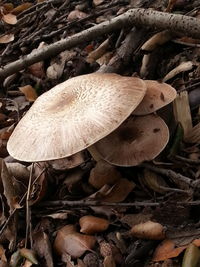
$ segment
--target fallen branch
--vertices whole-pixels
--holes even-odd
[[[11,63],[0,69],[0,79],[1,81],[10,75],[21,70],[22,70],[35,63],[50,57],[53,57],[65,50],[73,47],[82,43],[87,42],[94,39],[99,35],[107,34],[121,28],[129,26],[147,26],[154,29],[166,29],[189,36],[196,38],[200,38],[200,34],[199,19],[187,16],[175,14],[170,14],[162,12],[155,11],[147,9],[131,9],[125,13],[109,21],[104,22],[97,25],[74,35],[66,39],[62,40],[43,48],[36,51],[16,61]]]

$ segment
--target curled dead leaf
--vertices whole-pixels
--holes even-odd
[[[169,239],[165,239],[159,244],[154,253],[152,261],[163,261],[170,258],[174,258],[178,256],[182,251],[186,249],[189,244],[184,246],[177,247],[177,245],[174,241]],[[195,239],[192,243],[197,246],[199,247],[200,245],[200,239]]]
[[[30,85],[25,85],[27,86],[19,87],[19,90],[25,95],[26,99],[30,102],[34,102],[37,98],[38,97],[36,92],[35,88],[34,88]]]
[[[87,17],[87,14],[81,11],[77,10],[74,10],[70,12],[67,18],[69,20],[67,21],[72,21],[77,19],[81,19]]]
[[[54,265],[53,263],[52,252],[50,241],[48,236],[45,232],[41,231],[39,231],[33,235],[33,242],[34,240],[33,247],[34,251],[36,251],[37,255],[45,260],[46,266],[51,267],[55,266]]]
[[[165,238],[164,227],[160,224],[156,222],[150,221],[146,221],[148,222],[138,224],[132,227],[130,232],[131,232],[132,235],[138,238],[147,239],[158,240],[162,240]]]
[[[72,225],[67,225],[58,230],[56,238],[54,242],[54,247],[57,253],[63,257],[67,254],[71,255],[74,258],[78,258],[81,256],[88,250],[90,251],[94,246],[96,242],[96,241],[95,237],[88,235],[84,235],[79,233],[75,231],[75,227]]]
[[[109,221],[105,219],[93,216],[91,216],[87,215],[80,218],[79,222],[80,226],[81,227],[80,232],[87,234],[92,234],[105,231],[107,229],[109,225]]]
[[[20,253],[22,257],[26,258],[28,260],[33,264],[38,264],[38,262],[35,255],[34,251],[26,248],[22,248],[21,250],[20,248]]]
[[[12,34],[8,34],[2,35],[0,37],[0,42],[1,44],[5,44],[13,41],[14,39],[14,34],[10,33]]]
[[[3,13],[2,19],[5,23],[13,25],[17,23],[17,19],[16,16],[10,13],[4,15]]]
[[[159,245],[156,249],[153,256],[153,261],[163,261],[167,259],[176,257],[188,246],[176,247],[176,246],[174,242],[172,240],[166,239],[160,244]]]

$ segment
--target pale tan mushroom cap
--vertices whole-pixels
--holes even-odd
[[[102,157],[103,159],[112,164],[120,166],[134,166],[138,165],[144,161],[148,161],[154,159],[165,147],[169,139],[169,131],[167,126],[163,120],[159,116],[152,114],[144,116],[138,117],[131,116],[114,131],[110,134],[93,145],[97,151]]]
[[[107,135],[118,127],[131,113],[141,101],[145,95],[146,89],[145,83],[141,79],[130,77],[125,77],[115,74],[110,74],[94,73],[73,78],[61,83],[39,97],[30,109],[17,125],[8,142],[7,148],[10,154],[18,160],[30,162],[52,160],[70,156],[86,148]]]
[[[160,83],[156,81],[150,80],[145,80],[147,81],[143,81],[146,83],[147,89],[146,93],[142,101],[134,111],[133,114],[136,115],[144,115],[152,113],[165,106],[171,102],[175,99],[177,94],[175,89],[171,86],[165,83]]]

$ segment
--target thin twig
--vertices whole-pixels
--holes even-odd
[[[27,246],[29,233],[31,237],[31,233],[30,231],[31,217],[30,210],[29,201],[30,195],[31,185],[33,173],[34,163],[33,164],[32,162],[31,167],[30,173],[28,186],[26,198],[26,230],[25,245],[25,249]]]

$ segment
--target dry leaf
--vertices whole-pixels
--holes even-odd
[[[122,177],[120,173],[116,168],[116,167],[108,163],[103,160],[99,160],[94,168],[91,170],[89,178],[89,182],[94,188],[99,189],[106,184],[112,185],[115,184],[118,180],[122,178]]]
[[[165,238],[164,227],[160,224],[156,222],[150,221],[148,221],[144,223],[141,223],[132,227],[130,231],[132,235],[138,238],[147,239],[158,240],[162,240]]]
[[[81,234],[75,231],[75,227],[72,225],[67,225],[58,230],[56,238],[54,242],[54,247],[57,253],[60,255],[64,256],[65,254],[69,254],[74,258],[78,258],[81,256],[88,250],[90,251],[94,246],[96,241],[95,237]]]
[[[34,251],[26,248],[22,248],[21,250],[20,248],[20,253],[22,257],[26,258],[28,260],[33,264],[38,264],[38,262],[35,256],[35,253],[33,252]]]
[[[17,19],[16,16],[10,13],[9,13],[5,15],[3,13],[2,20],[8,24],[9,24],[13,25],[17,23]]]
[[[34,102],[37,98],[38,97],[36,92],[35,88],[34,88],[30,85],[25,85],[27,86],[19,87],[19,90],[25,95],[26,99],[30,102]]]
[[[166,239],[159,244],[154,253],[152,261],[163,261],[170,258],[174,258],[176,257],[184,250],[189,246],[187,245],[179,247],[178,248],[176,244],[173,240],[167,239]],[[196,239],[191,243],[199,247],[200,245],[200,239]]]
[[[143,174],[139,178],[140,182],[144,183],[146,186],[155,192],[162,194],[169,190],[170,191],[171,189],[166,183],[164,179],[160,176],[154,172],[151,171],[147,169],[144,169]]]
[[[0,42],[1,44],[5,44],[13,41],[14,39],[14,34],[10,33],[12,34],[1,35],[0,38]]]
[[[33,4],[28,2],[26,2],[16,7],[12,10],[12,14],[17,15],[31,7]]]
[[[63,73],[65,66],[66,62],[70,60],[74,57],[76,56],[77,52],[76,52],[72,50],[66,50],[68,51],[64,51],[61,53],[56,58],[52,59],[50,65],[47,69],[47,77],[51,79],[59,79],[63,74]]]
[[[176,257],[188,246],[176,247],[176,246],[174,242],[172,240],[166,239],[159,245],[158,246],[155,251],[153,257],[152,261],[163,261],[167,259]]]
[[[20,163],[14,162],[12,163],[6,163],[7,168],[11,175],[15,177],[17,179],[21,181],[26,182],[26,184],[28,184],[27,182],[29,178],[30,174],[30,171],[27,169],[28,168]]]
[[[4,195],[5,196],[10,209],[10,211],[8,212],[12,213],[12,212],[15,208],[19,208],[20,207],[17,201],[17,195],[14,188],[11,174],[9,173],[6,165],[3,159],[0,159],[1,175],[1,180],[3,185]]]
[[[135,184],[127,179],[126,178],[122,178],[114,185],[111,188],[106,194],[106,195],[101,198],[101,201],[112,202],[120,202],[124,201],[131,191],[135,188]]]
[[[96,61],[98,59],[104,55],[109,47],[109,39],[106,39],[102,44],[88,55],[86,60],[88,63],[92,63]]]
[[[12,3],[7,3],[3,4],[3,7],[6,12],[7,13],[8,13],[12,10],[13,10],[14,7]]]
[[[105,0],[93,0],[93,4],[96,6],[97,6],[103,3]]]
[[[67,21],[72,21],[77,19],[81,19],[87,17],[87,14],[81,11],[77,10],[74,10],[70,12],[67,18],[69,20]]]
[[[104,259],[103,264],[104,267],[116,267],[116,265],[114,259],[112,255],[108,255],[110,256],[106,256]]]
[[[109,225],[109,221],[105,219],[93,216],[87,215],[82,217],[81,217],[79,221],[80,227],[81,227],[80,232],[87,234],[93,234],[107,230],[107,229]]]
[[[30,267],[34,264],[32,262],[26,259],[22,267]]]
[[[52,253],[51,244],[49,240],[48,236],[45,232],[41,231],[39,231],[33,235],[33,248],[34,250],[41,259],[42,257],[45,261],[46,266],[51,267],[55,266],[54,265],[53,262]]]
[[[34,76],[40,79],[41,79],[45,77],[44,62],[42,61],[35,63],[28,67],[29,72]]]
[[[5,253],[6,251],[2,245],[0,245],[0,257],[1,261],[5,262],[6,263],[7,263],[7,259]]]

